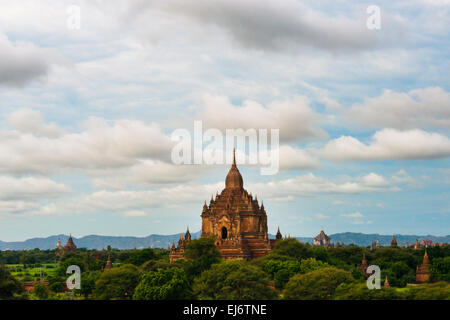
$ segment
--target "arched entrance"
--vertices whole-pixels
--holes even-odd
[[[221,233],[222,239],[226,239],[227,237],[227,228],[225,227],[223,227],[221,231]]]

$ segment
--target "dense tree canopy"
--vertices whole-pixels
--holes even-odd
[[[287,256],[296,259],[304,259],[308,258],[313,257],[313,252],[310,246],[306,244],[304,244],[293,238],[287,238],[287,239],[280,241],[276,243],[273,249],[272,254],[276,255]]]
[[[0,264],[0,299],[10,299],[14,298],[14,295],[22,293],[24,290],[21,283],[13,277],[7,268],[2,264]]]
[[[212,238],[201,238],[199,239],[193,240],[187,244],[185,251],[185,257],[188,263],[185,266],[186,272],[190,278],[200,275],[204,270],[208,270],[212,265],[221,261],[221,256],[219,251]]]
[[[271,289],[266,274],[261,270],[255,266],[241,261],[226,261],[212,266],[210,270],[204,271],[199,278],[194,281],[194,293],[201,299],[229,299],[233,300],[252,299],[276,299],[278,295],[275,290]]]
[[[343,283],[350,283],[355,281],[349,272],[333,267],[326,267],[309,273],[296,275],[292,277],[286,285],[286,289],[284,291],[285,299],[307,300],[318,299],[322,300],[327,299],[332,299],[334,292],[339,285]]]
[[[431,277],[433,280],[442,281],[446,281],[450,282],[450,256],[446,256],[448,257],[438,257],[433,259],[430,269]]]
[[[49,296],[49,291],[45,285],[43,284],[39,284],[35,286],[33,290],[33,293],[38,299],[42,300],[46,300]]]
[[[386,288],[381,286],[381,289],[368,289],[367,284],[365,283],[343,283],[337,287],[334,294],[334,299],[339,300],[389,300],[404,299],[404,295],[396,290],[397,289],[390,287]]]
[[[7,267],[0,265],[0,299],[94,299],[183,299],[191,297],[202,299],[425,299],[450,299],[450,245],[428,247],[427,251],[430,261],[430,283],[414,285],[416,267],[422,263],[425,249],[386,247],[371,249],[352,245],[334,248],[314,247],[291,238],[279,241],[269,255],[250,261],[223,261],[213,239],[203,238],[189,242],[185,251],[185,258],[169,263],[168,250],[158,249],[148,249],[120,250],[112,248],[105,250],[89,250],[83,249],[57,257],[54,250],[0,251],[0,261],[8,263]],[[359,268],[364,254],[369,265],[378,265],[381,270],[381,282],[387,275],[391,287],[378,290],[369,290],[365,282],[364,275]],[[69,265],[78,265],[81,270],[81,290],[76,290],[74,295],[65,295],[66,270]],[[49,283],[48,287],[36,286],[37,290],[30,294],[24,293],[22,281],[37,281],[42,275]],[[103,270],[109,256],[113,262],[113,269]]]
[[[450,300],[450,285],[446,282],[438,282],[430,284],[424,284],[419,287],[414,287],[409,290],[406,294],[405,298],[409,299],[420,300]]]
[[[96,282],[93,294],[98,299],[106,300],[113,299],[131,299],[135,289],[139,283],[141,278],[141,274],[139,270],[135,265],[127,264],[117,268],[112,268],[114,269],[104,271]]]
[[[174,268],[159,269],[155,271],[152,271],[144,275],[141,281],[135,290],[133,298],[137,300],[169,300],[188,299],[193,297],[187,275],[183,269],[174,267]]]
[[[130,253],[129,257],[125,260],[125,263],[133,264],[134,265],[139,266],[146,262],[147,261],[155,258],[155,253],[153,249],[147,248],[145,249],[139,250],[133,251],[135,252]]]

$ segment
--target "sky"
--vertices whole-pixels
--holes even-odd
[[[326,233],[351,232],[390,234],[448,235],[450,228],[450,0],[351,1],[241,0],[70,1],[0,0],[0,241],[16,241],[65,233],[79,237],[90,234],[144,236],[151,234],[170,234],[200,230],[203,203],[223,187],[229,165],[177,165],[171,161],[172,132],[180,127],[192,131],[194,121],[202,121],[204,128],[229,129],[280,129],[280,171],[274,175],[261,175],[258,166],[238,165],[247,190],[264,202],[270,233],[280,232],[294,236],[316,236],[322,227]],[[380,8],[380,28],[367,28],[368,7],[374,4]]]

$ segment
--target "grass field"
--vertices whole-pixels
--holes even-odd
[[[44,264],[40,267],[29,267],[25,268],[23,264],[10,264],[5,266],[10,270],[12,275],[16,277],[18,280],[25,281],[32,281],[39,280],[42,274],[42,278],[45,279],[49,276],[53,276],[57,271],[58,267],[58,263],[50,263],[48,264]]]

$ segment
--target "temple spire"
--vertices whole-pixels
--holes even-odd
[[[386,276],[384,284],[384,287],[387,287],[385,288],[390,287],[390,285],[388,281],[388,277]]]
[[[106,264],[107,265],[103,268],[106,270],[110,270],[112,267],[111,257],[109,253]]]
[[[233,147],[233,163],[229,171],[225,180],[225,185],[226,189],[238,189],[242,190],[243,188],[243,180],[241,175],[236,165],[235,147],[234,149]]]
[[[282,234],[281,234],[279,226],[278,225],[277,235],[276,233],[276,238],[277,240],[281,240],[282,238]]]

